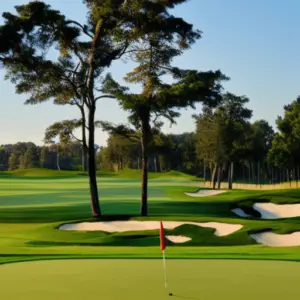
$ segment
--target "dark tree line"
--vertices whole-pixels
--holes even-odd
[[[21,142],[14,144],[6,144],[0,146],[0,171],[11,171],[19,169],[42,168],[57,170],[80,170],[87,171],[87,164],[86,159],[83,154],[82,146],[78,143],[58,144],[47,146],[38,146],[30,142],[27,143]]]
[[[152,172],[167,172],[171,170],[176,170],[203,178],[205,182],[209,182],[215,188],[219,188],[222,182],[228,182],[228,187],[232,188],[232,182],[258,185],[267,184],[274,184],[282,182],[298,181],[300,174],[300,98],[285,106],[283,116],[277,118],[277,133],[266,120],[250,121],[253,112],[247,108],[248,99],[244,97],[238,97],[232,94],[225,94],[221,103],[216,109],[205,107],[200,114],[194,116],[196,128],[195,132],[179,134],[164,134],[159,131],[155,133],[148,149],[148,170]],[[33,168],[43,168],[67,170],[87,170],[87,158],[80,142],[73,142],[54,144],[40,147],[32,143],[20,143],[0,146],[0,171]],[[119,172],[127,168],[142,170],[142,156],[141,145],[138,140],[131,140],[124,136],[116,133],[110,135],[107,141],[107,146],[100,148],[96,155],[96,169],[102,169]]]

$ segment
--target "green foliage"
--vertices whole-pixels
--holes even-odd
[[[53,143],[53,139],[59,136],[59,139],[61,143],[65,144],[73,141],[75,138],[73,133],[75,129],[79,128],[83,125],[81,120],[74,119],[72,120],[66,120],[54,123],[46,129],[45,136],[45,140],[44,138],[45,143]]]
[[[290,104],[284,107],[284,117],[278,117],[276,123],[280,133],[276,135],[273,141],[272,146],[268,155],[268,162],[276,166],[283,167],[299,166],[300,162],[300,96]]]
[[[203,113],[198,116],[194,116],[196,121],[197,152],[199,157],[214,164],[219,163],[223,163],[227,161],[237,161],[242,158],[241,155],[246,139],[245,130],[247,127],[248,121],[252,115],[252,111],[246,108],[245,104],[249,102],[249,99],[243,96],[237,96],[231,93],[224,93],[221,104],[214,110],[207,107],[203,108]]]
[[[13,170],[17,169],[18,165],[19,165],[18,156],[17,157],[16,153],[12,153],[10,156],[9,161],[9,170]]]

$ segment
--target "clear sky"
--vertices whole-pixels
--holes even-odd
[[[219,69],[232,79],[224,85],[225,89],[238,95],[247,95],[250,99],[249,107],[255,112],[252,120],[267,119],[273,126],[278,115],[282,115],[284,105],[294,100],[300,92],[300,0],[191,0],[177,8],[175,14],[181,16],[203,31],[203,37],[187,52],[177,61],[178,65],[185,68],[191,68],[200,70]],[[4,80],[4,71],[0,69],[0,144],[22,141],[31,141],[37,144],[42,144],[45,128],[54,122],[63,119],[79,117],[77,110],[71,107],[58,107],[48,103],[35,106],[24,106],[25,95],[15,95],[14,86],[9,82]],[[70,18],[83,21],[86,15],[84,6],[81,0],[47,0],[53,8],[60,10]],[[107,120],[117,123],[126,122],[126,114],[122,112],[114,100],[106,99],[99,103],[96,114],[98,119]],[[190,115],[201,111],[200,105],[195,111],[189,110],[183,111],[175,127],[165,126],[165,132],[179,133],[194,130],[194,122]],[[15,5],[23,4],[29,2],[22,0],[0,0],[0,12],[13,11]],[[113,66],[111,70],[115,79],[120,80],[131,64],[118,63]],[[104,145],[108,136],[99,130],[96,134],[96,143]]]

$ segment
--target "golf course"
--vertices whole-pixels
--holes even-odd
[[[206,197],[187,196],[198,191],[201,183],[191,176],[173,171],[166,173],[149,173],[149,217],[139,217],[140,182],[138,171],[132,170],[118,174],[99,172],[97,178],[103,215],[98,223],[91,217],[87,185],[88,178],[84,173],[68,171],[56,171],[40,169],[28,169],[0,173],[0,237],[1,243],[0,261],[1,299],[83,299],[84,295],[97,296],[100,292],[102,299],[132,299],[166,299],[171,294],[180,299],[242,299],[267,299],[281,299],[288,293],[290,299],[296,299],[300,289],[296,282],[300,272],[300,257],[299,248],[280,245],[272,247],[257,242],[251,235],[268,231],[283,236],[300,231],[299,217],[264,219],[257,211],[250,217],[241,217],[231,211],[238,208],[248,213],[254,212],[253,203],[269,203],[277,205],[298,205],[300,192],[296,189],[270,191],[252,190],[233,190]],[[162,256],[159,245],[159,230],[154,221],[164,221],[166,238],[177,236],[190,238],[184,242],[168,240],[166,250],[168,289],[165,289]],[[97,230],[91,225],[105,223],[108,231]],[[148,223],[153,227],[148,229],[145,224],[142,230],[138,224]],[[118,230],[118,222],[129,229]],[[66,230],[62,230],[64,226],[77,225],[77,229],[70,227]],[[80,228],[80,224],[87,224],[85,229]]]
[[[128,0],[0,0],[0,88],[1,94],[0,129],[0,300],[283,300],[298,300],[300,296],[300,131],[299,55],[300,1],[272,1]]]

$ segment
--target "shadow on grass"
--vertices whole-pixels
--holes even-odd
[[[89,196],[88,193],[82,192],[78,190],[67,189],[62,192],[58,191],[57,193],[31,194],[4,196],[0,197],[0,223],[44,223],[65,221],[65,222],[82,219],[92,218]],[[152,193],[157,199],[153,200],[149,199],[149,216],[157,217],[162,216],[175,216],[173,217],[190,216],[220,218],[239,218],[231,212],[232,204],[230,200],[226,201],[190,200],[159,200],[159,196],[164,196],[160,189],[153,188]],[[100,203],[103,215],[111,220],[116,219],[116,216],[126,216],[127,220],[131,216],[138,216],[140,212],[140,200],[136,195],[135,190],[127,189],[119,192],[118,197],[123,199],[114,199],[100,200]],[[103,189],[102,193],[107,197],[109,190]],[[122,197],[120,193],[125,193]]]

